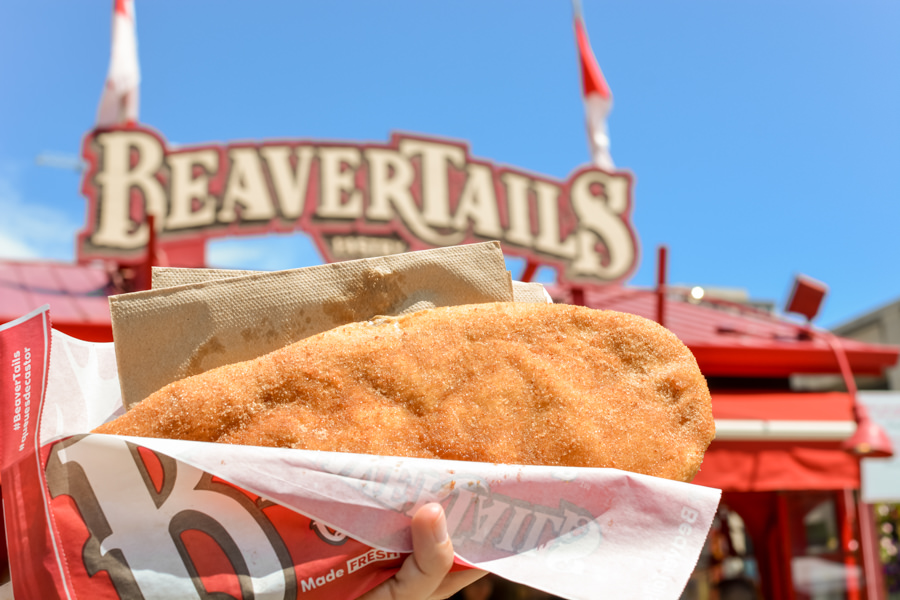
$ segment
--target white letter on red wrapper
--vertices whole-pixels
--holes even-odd
[[[229,486],[211,484],[209,474],[158,455],[165,468],[163,489],[158,493],[150,481],[135,446],[117,438],[105,437],[101,441],[94,437],[72,439],[55,447],[46,468],[51,495],[67,494],[75,500],[92,536],[82,552],[88,572],[107,571],[119,593],[137,588],[145,599],[200,598],[204,591],[189,556],[180,542],[180,533],[190,529],[205,532],[220,545],[237,573],[244,596],[259,599],[282,599],[293,586],[287,579],[283,560],[285,553],[270,525],[247,498]]]

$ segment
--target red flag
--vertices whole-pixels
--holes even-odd
[[[609,150],[610,143],[607,126],[607,119],[612,107],[612,94],[591,49],[579,6],[575,1],[574,27],[579,58],[583,98],[585,106],[587,131],[593,162],[597,167],[610,170],[615,168]]]
[[[140,74],[137,52],[137,41],[135,23],[135,16],[133,0],[114,0],[114,6],[112,22],[111,53],[108,73],[98,110],[96,123],[98,127],[104,127],[136,123],[138,119],[138,109]]]

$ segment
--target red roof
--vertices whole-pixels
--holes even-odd
[[[825,338],[814,335],[810,338],[807,327],[745,306],[730,304],[692,303],[680,298],[669,297],[666,303],[664,325],[676,334],[694,353],[703,372],[708,376],[743,376],[784,377],[797,373],[835,373],[839,371],[833,350]],[[94,341],[112,341],[107,295],[116,292],[107,269],[104,264],[73,264],[44,262],[0,261],[0,324],[16,318],[49,303],[54,328],[79,338]],[[657,320],[657,293],[653,290],[615,285],[582,287],[584,304],[591,307],[627,312]],[[885,369],[896,363],[900,349],[894,346],[871,344],[841,338],[854,374],[882,375]],[[556,301],[569,302],[573,300],[571,288],[549,287],[549,291]]]
[[[88,264],[82,265],[47,262],[0,262],[0,323],[4,323],[19,317],[45,304],[50,304],[52,324],[54,328],[81,339],[93,341],[112,341],[111,324],[107,297],[113,290],[109,273],[103,264]]]
[[[668,296],[665,304],[663,325],[677,335],[692,351],[706,376],[786,377],[793,374],[810,373],[838,373],[839,368],[833,349],[824,335],[817,335],[803,324],[795,323],[754,308],[732,303],[706,301],[694,304],[679,297]],[[626,312],[657,320],[657,294],[655,290],[613,285],[582,288],[584,306]],[[854,374],[882,375],[885,369],[896,363],[900,349],[894,346],[867,343],[840,338]],[[573,302],[572,290],[561,287],[551,287],[547,289],[556,302]]]

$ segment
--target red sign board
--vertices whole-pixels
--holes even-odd
[[[88,202],[87,228],[79,235],[78,258],[142,259],[149,239],[147,214],[154,215],[158,243],[165,249],[212,237],[302,230],[311,236],[327,262],[489,240],[500,240],[506,253],[558,268],[560,280],[587,282],[619,282],[630,275],[637,264],[638,244],[631,222],[633,180],[629,172],[580,167],[563,182],[470,156],[466,143],[395,133],[388,144],[282,140],[170,147],[157,131],[142,127],[96,130],[85,136],[82,153],[88,165],[82,187]]]

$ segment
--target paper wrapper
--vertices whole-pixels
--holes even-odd
[[[114,345],[83,342],[51,330],[46,307],[0,329],[2,448],[2,489],[15,598],[198,598],[219,592],[223,597],[353,599],[393,575],[411,548],[408,527],[411,515],[424,503],[436,501],[444,505],[459,566],[477,567],[565,598],[678,598],[696,562],[718,504],[718,490],[613,470],[505,465],[369,456],[85,434],[123,410]]]

